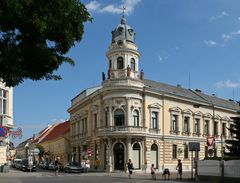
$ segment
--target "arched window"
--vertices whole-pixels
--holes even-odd
[[[132,72],[133,71],[135,71],[135,59],[133,58],[131,58],[131,62],[130,63]]]
[[[114,120],[115,126],[123,126],[124,124],[124,111],[120,109],[117,109],[114,113]]]
[[[124,65],[123,61],[123,57],[118,57],[117,60],[117,69],[123,69],[124,66],[122,65]]]
[[[150,159],[152,165],[153,163],[157,169],[158,167],[158,148],[156,144],[152,144],[151,149],[151,161]]]
[[[139,112],[136,110],[133,111],[133,116],[134,126],[139,126]]]

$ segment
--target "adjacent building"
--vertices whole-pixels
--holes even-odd
[[[36,142],[35,140],[35,144],[37,144],[43,146],[45,153],[43,157],[42,156],[42,161],[46,161],[50,162],[55,160],[56,157],[60,158],[60,160],[61,164],[65,165],[66,163],[70,161],[70,121],[64,121],[66,122],[58,123],[54,124],[45,136]]]
[[[13,88],[9,87],[6,87],[5,84],[0,81],[0,127],[6,129],[8,131],[13,128],[14,124],[13,123]],[[5,138],[1,132],[0,141],[0,165],[7,163],[7,159],[9,159],[10,153],[8,147],[8,146],[10,142],[8,134]]]
[[[190,170],[191,164],[191,158],[189,148],[189,142],[200,142],[200,151],[194,153],[194,157],[201,159],[209,155],[206,143],[207,137],[214,136],[216,141],[215,146],[215,155],[221,156],[224,149],[224,140],[231,137],[227,129],[231,124],[231,117],[239,115],[240,108],[238,103],[205,94],[199,90],[193,90],[154,81],[145,79],[143,71],[139,69],[140,55],[135,39],[135,32],[127,23],[125,17],[122,17],[120,24],[112,31],[112,41],[107,52],[108,71],[107,78],[103,72],[101,86],[87,89],[83,91],[71,100],[71,106],[68,110],[71,124],[70,129],[71,151],[73,160],[79,162],[89,159],[93,168],[97,159],[100,164],[99,168],[111,172],[117,170],[124,170],[127,159],[132,159],[135,170],[143,170],[148,169],[153,162],[158,170],[160,170],[165,167],[175,170],[178,158],[182,160],[184,170]]]

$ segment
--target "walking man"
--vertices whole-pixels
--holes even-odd
[[[182,178],[182,163],[180,159],[179,158],[178,163],[176,169],[177,171],[178,169],[178,174],[181,180]],[[178,176],[177,177],[178,179]]]

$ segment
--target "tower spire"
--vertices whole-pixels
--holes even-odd
[[[121,24],[126,24],[125,12],[126,8],[126,7],[123,6],[122,9],[122,15]]]
[[[122,11],[123,9],[123,17],[122,15],[123,19],[125,17],[125,13],[126,7],[123,6]]]

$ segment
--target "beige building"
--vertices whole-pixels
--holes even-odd
[[[34,144],[38,144],[44,147],[45,153],[45,154],[42,160],[50,162],[55,160],[55,158],[59,157],[60,159],[61,164],[65,165],[69,160],[70,158],[70,142],[69,144],[70,139],[69,135],[70,127],[70,123],[69,121],[65,121],[65,122],[55,124],[44,133],[46,135],[42,135],[40,139],[34,141]]]
[[[5,84],[0,81],[0,125],[1,127],[5,127],[8,131],[12,128],[13,128],[13,88],[9,87],[6,87]],[[10,141],[9,136],[3,137],[4,136],[0,136],[0,165],[7,163],[7,160],[10,155],[9,148],[8,150],[8,145]]]
[[[183,170],[190,170],[191,166],[191,153],[189,149],[189,142],[200,142],[200,151],[193,156],[200,159],[209,156],[206,143],[207,137],[212,136],[216,137],[215,151],[215,155],[220,156],[224,146],[224,140],[230,136],[227,129],[231,124],[230,118],[239,114],[240,108],[237,103],[205,94],[198,90],[185,89],[180,86],[174,86],[145,79],[143,72],[139,70],[140,55],[135,40],[135,31],[126,23],[126,19],[123,16],[120,23],[112,32],[112,41],[107,52],[108,66],[108,77],[103,73],[101,86],[85,90],[71,100],[71,107],[67,110],[70,114],[70,132],[72,160],[77,161],[90,160],[91,165],[95,165],[97,158],[100,162],[100,169],[104,169],[109,172],[125,169],[125,164],[129,158],[132,159],[135,170],[140,170],[149,169],[152,162],[160,170],[165,167],[175,170],[178,158],[183,161]]]

